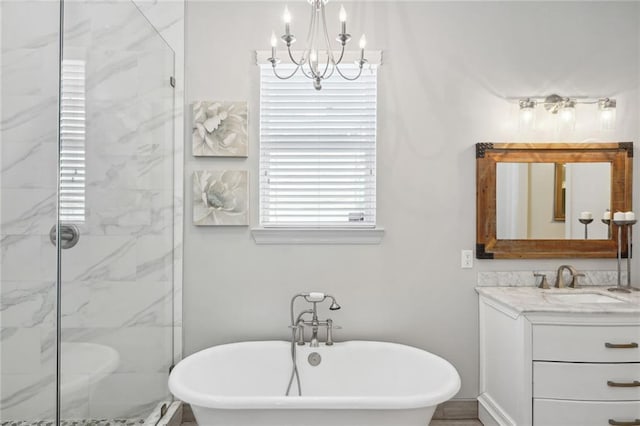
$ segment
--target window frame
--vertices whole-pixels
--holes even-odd
[[[374,117],[375,134],[374,132],[373,187],[374,192],[373,199],[373,221],[365,224],[357,223],[332,223],[320,226],[316,224],[308,225],[297,223],[262,223],[262,216],[263,189],[262,182],[258,182],[260,213],[258,217],[259,225],[251,229],[254,240],[259,244],[380,244],[386,230],[378,225],[377,194],[378,190],[377,173],[377,101],[378,83],[376,70],[375,108]],[[261,139],[259,147],[261,159],[259,163],[260,172],[259,177],[263,174],[262,163],[263,147]],[[262,73],[263,69],[260,69],[260,85],[262,94]],[[262,140],[262,123],[260,123],[260,135]],[[265,65],[270,69],[272,64]],[[312,87],[309,79],[309,86]],[[377,64],[372,66],[377,68]],[[260,112],[262,116],[262,106]]]
[[[299,74],[290,80],[278,80],[272,73],[270,65],[261,68],[259,192],[259,224],[265,228],[374,228],[376,224],[376,194],[377,92],[377,71],[374,66],[369,72],[368,81],[361,79],[354,82],[334,77],[325,83],[325,92],[316,92],[307,78]],[[288,115],[288,102],[301,104],[301,110]],[[307,128],[307,115],[318,115],[318,120]],[[285,65],[280,72],[289,74],[295,67]],[[346,73],[357,73],[357,66],[351,65]],[[335,109],[331,102],[335,96]],[[365,110],[359,110],[361,102]]]

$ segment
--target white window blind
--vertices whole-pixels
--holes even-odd
[[[65,59],[62,63],[62,73],[60,127],[60,192],[59,196],[60,204],[60,220],[66,222],[83,223],[85,219],[85,138],[86,134],[85,121],[85,62],[81,60],[71,60]]]
[[[376,127],[377,68],[366,69],[357,81],[348,81],[336,75],[324,82],[322,90],[315,90],[311,80],[299,74],[288,80],[280,80],[274,75],[270,64],[261,67],[260,156],[260,221],[262,226],[313,227],[374,227],[376,219]],[[346,75],[356,75],[357,66],[343,67]],[[289,69],[286,65],[278,65],[279,72],[286,74]]]

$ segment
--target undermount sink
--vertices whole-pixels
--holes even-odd
[[[624,303],[622,300],[598,293],[564,293],[560,294],[546,294],[546,298],[549,302],[564,303],[568,304],[575,303]]]

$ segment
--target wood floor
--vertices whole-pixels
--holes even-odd
[[[430,422],[429,426],[482,426],[481,422],[477,420],[434,420]],[[181,424],[183,426],[199,426],[194,422],[186,422]]]
[[[482,426],[481,422],[477,420],[434,420],[430,422],[429,426]],[[186,422],[181,424],[183,426],[199,426],[194,422]]]

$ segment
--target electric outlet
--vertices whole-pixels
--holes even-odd
[[[473,266],[473,250],[462,250],[461,253],[461,268],[466,269],[472,268]]]

